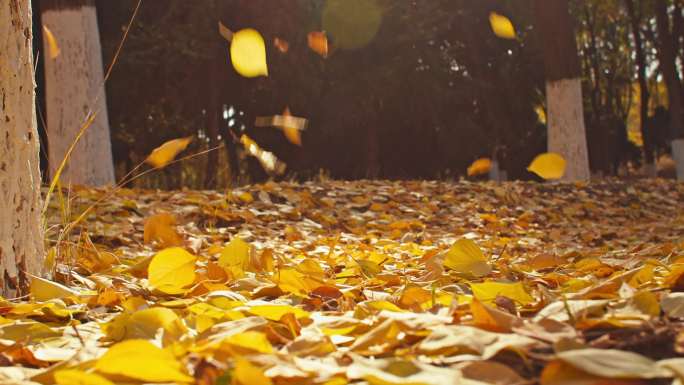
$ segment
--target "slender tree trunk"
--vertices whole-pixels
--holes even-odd
[[[638,79],[640,90],[640,129],[643,140],[644,158],[644,169],[649,177],[655,177],[656,171],[654,156],[654,150],[652,140],[652,133],[648,132],[648,117],[650,96],[648,86],[646,56],[644,50],[643,40],[641,34],[641,12],[637,13],[635,7],[634,0],[625,0],[626,4],[631,26],[634,45],[637,68]]]
[[[0,75],[0,150],[0,211],[3,215],[0,219],[0,278],[1,294],[6,297],[13,297],[27,288],[27,273],[39,275],[42,269],[43,247],[40,220],[41,203],[40,190],[39,147],[35,110],[35,100],[32,49],[32,19],[31,2],[27,0],[8,0],[0,5]]]
[[[673,140],[672,143],[672,152],[677,171],[677,179],[684,182],[684,124],[683,119],[681,83],[676,66],[675,42],[670,27],[670,23],[667,11],[667,4],[666,0],[656,0],[656,19],[658,34],[658,55],[668,92],[670,119],[670,127]]]
[[[216,58],[212,57],[209,59],[208,84],[207,83],[209,98],[207,108],[207,135],[209,139],[208,144],[210,149],[216,147],[218,142],[220,120],[219,115],[221,113],[219,105],[219,88],[220,84],[218,80],[220,68]],[[212,189],[216,188],[218,164],[218,152],[212,149],[207,155],[207,163],[205,171],[204,189]]]
[[[49,41],[45,39],[44,56],[46,89],[47,123],[50,175],[54,177],[57,169],[90,113],[97,113],[95,119],[79,142],[61,176],[61,182],[96,186],[114,184],[114,171],[106,99],[103,88],[103,68],[101,47],[94,0],[41,0],[42,22],[53,34],[61,51],[60,55],[52,60],[49,56]]]
[[[546,87],[548,126],[548,151],[560,154],[567,162],[565,181],[589,180],[590,172],[582,96],[581,71],[572,22],[568,6],[568,0],[535,0],[536,25],[543,46],[546,78]]]

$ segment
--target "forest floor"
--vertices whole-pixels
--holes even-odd
[[[472,384],[639,384],[684,382],[684,213],[684,185],[658,180],[630,182],[609,181],[586,184],[395,182],[385,181],[278,183],[249,186],[225,193],[192,191],[161,192],[157,191],[80,189],[53,195],[48,216],[49,255],[46,265],[60,284],[33,277],[30,298],[3,301],[0,312],[0,382],[23,384],[195,383],[206,384]]]

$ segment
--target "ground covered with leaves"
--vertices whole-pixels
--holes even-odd
[[[684,382],[684,203],[684,186],[664,181],[606,182],[583,184],[395,182],[373,181],[343,182],[322,181],[302,184],[272,183],[222,192],[181,191],[177,192],[78,189],[53,195],[47,222],[50,247],[46,265],[58,283],[33,277],[30,297],[3,301],[0,310],[0,379],[4,383],[108,384],[112,383],[307,384],[637,384]]]

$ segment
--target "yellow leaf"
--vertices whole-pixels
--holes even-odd
[[[67,369],[55,372],[54,378],[57,385],[115,385],[111,381],[97,374],[74,369]]]
[[[120,314],[111,321],[102,325],[103,331],[109,340],[118,341],[126,339],[154,339],[160,329],[164,331],[164,337],[176,340],[186,333],[187,329],[181,320],[173,310],[166,308],[156,307],[138,311],[132,314],[124,313]]]
[[[183,249],[175,247],[160,251],[152,259],[148,268],[148,275],[149,283],[153,288],[168,294],[180,294],[185,292],[188,285],[194,283],[196,275],[195,270],[196,257]]]
[[[165,248],[183,245],[183,238],[178,233],[175,228],[176,220],[173,215],[166,213],[161,213],[150,217],[145,221],[144,228],[144,243],[149,244],[155,241],[158,242],[161,248]]]
[[[360,268],[363,275],[367,277],[372,278],[378,274],[382,272],[382,267],[377,263],[373,261],[369,260],[354,260]]]
[[[298,295],[302,297],[307,297],[310,292],[319,287],[324,285],[324,283],[294,269],[281,269],[276,275],[276,282],[281,290]]]
[[[486,276],[491,272],[491,268],[481,250],[477,244],[471,240],[463,238],[456,242],[446,254],[444,262],[444,266],[459,273],[471,275],[478,277]]]
[[[374,301],[368,301],[364,303],[370,308],[381,311],[384,310],[395,312],[405,312],[405,311],[394,304],[390,302],[382,300],[378,300]]]
[[[299,308],[287,305],[261,305],[257,306],[253,306],[249,308],[248,312],[255,315],[264,317],[269,320],[275,321],[279,321],[284,315],[289,314],[293,314],[297,318],[305,318],[309,316],[309,313]]]
[[[476,160],[468,167],[467,172],[467,176],[475,176],[489,173],[492,164],[491,159],[487,158],[481,158]]]
[[[253,29],[243,29],[233,34],[230,48],[232,64],[237,72],[244,77],[251,78],[261,76],[268,76],[268,70],[267,65],[265,43],[263,38],[259,32]]]
[[[262,370],[256,367],[246,360],[244,359],[238,359],[236,363],[235,368],[233,374],[233,378],[241,385],[272,385],[272,381],[267,377],[264,374]]]
[[[304,118],[292,116],[288,106],[286,107],[282,114],[269,117],[257,117],[255,121],[255,127],[268,127],[273,126],[281,129],[288,141],[296,145],[300,146],[302,145],[301,136],[301,131],[305,130],[308,124],[308,120]]]
[[[421,287],[417,286],[409,286],[403,291],[401,296],[399,300],[399,303],[402,307],[410,309],[417,308],[421,308],[425,305],[430,305],[432,301],[433,297],[431,292]]]
[[[632,299],[632,301],[636,308],[646,314],[651,316],[656,317],[660,315],[661,311],[660,303],[658,297],[653,293],[649,291],[641,291],[636,293]]]
[[[35,301],[43,302],[46,301],[59,298],[64,298],[72,296],[78,296],[79,292],[76,291],[58,283],[34,276],[31,276],[30,292]]]
[[[251,246],[238,237],[234,237],[222,251],[218,261],[218,265],[230,273],[233,279],[239,279],[244,277],[249,266]]]
[[[532,172],[544,179],[549,180],[555,180],[560,179],[564,176],[566,167],[566,161],[562,156],[555,153],[544,153],[536,157],[528,167],[528,171]]]
[[[195,380],[182,372],[182,366],[171,352],[161,349],[146,340],[133,339],[125,341],[112,346],[95,364],[95,370],[102,373],[113,375],[121,375],[130,378],[150,382],[176,382],[189,383]]]
[[[308,42],[308,46],[315,52],[321,56],[327,58],[329,49],[327,36],[325,32],[313,31],[308,34],[307,38]]]
[[[55,37],[51,31],[47,26],[43,25],[43,30],[46,40],[48,44],[48,50],[50,59],[56,59],[60,55],[61,51],[58,45],[57,41]]]
[[[273,353],[273,348],[267,337],[264,333],[255,331],[247,331],[235,334],[222,342],[222,344],[227,344],[233,347],[241,348],[250,352],[255,352],[265,354],[269,354]]]
[[[492,304],[496,300],[497,296],[502,296],[508,298],[521,305],[526,305],[533,302],[534,300],[527,292],[521,282],[509,283],[488,281],[483,283],[472,283],[470,284],[473,294],[480,302]]]
[[[516,39],[516,33],[515,28],[510,20],[505,16],[492,12],[489,17],[491,28],[495,35],[501,38],[506,39]]]
[[[163,168],[177,156],[181,152],[185,150],[192,140],[192,137],[186,137],[172,140],[165,143],[153,150],[151,154],[146,158],[145,162],[156,168]]]

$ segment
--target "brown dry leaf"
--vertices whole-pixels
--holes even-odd
[[[157,243],[160,249],[179,246],[183,246],[184,242],[183,239],[176,229],[176,219],[172,214],[166,213],[160,213],[146,219],[144,227],[144,241],[146,244]]]

